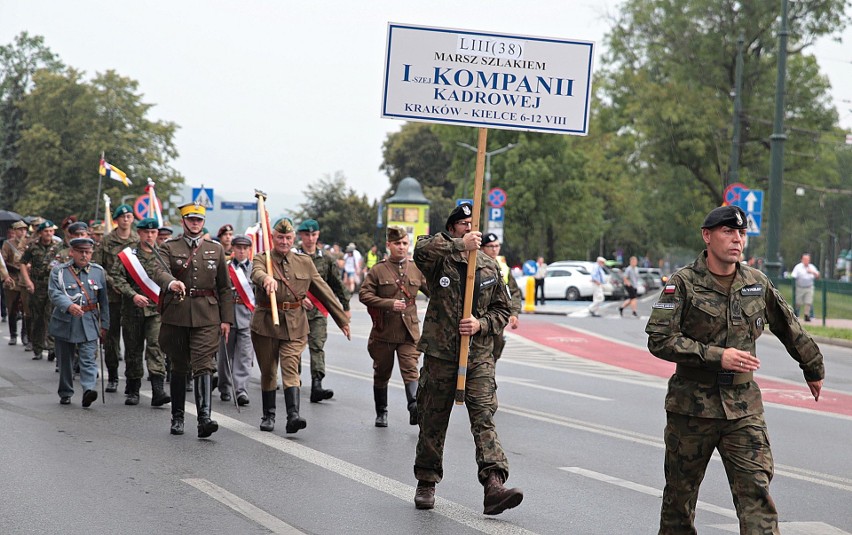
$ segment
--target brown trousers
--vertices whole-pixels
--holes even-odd
[[[252,331],[251,338],[261,375],[261,391],[276,391],[277,383],[278,368],[280,365],[283,387],[285,388],[302,386],[299,374],[299,367],[301,355],[307,344],[307,335],[293,340],[284,340],[260,335]]]
[[[163,323],[160,328],[159,339],[160,348],[168,355],[172,375],[189,375],[198,376],[215,373],[216,369],[214,358],[219,348],[220,324],[198,327],[182,327]]]
[[[401,343],[381,341],[371,337],[368,342],[368,351],[373,361],[374,379],[374,387],[386,388],[392,375],[394,363],[394,353],[396,353],[399,363],[399,371],[405,384],[419,380],[418,365],[420,353],[416,348],[416,344],[411,340]]]

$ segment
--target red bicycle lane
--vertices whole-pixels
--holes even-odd
[[[523,327],[511,333],[547,347],[575,356],[649,375],[668,379],[674,372],[675,364],[654,357],[648,350],[639,349],[629,344],[616,341],[571,328],[546,322],[531,322],[524,322]],[[759,376],[758,370],[755,380],[761,388],[762,396],[765,402],[852,417],[852,395],[823,389],[818,402],[814,401],[803,377],[801,384],[792,384]]]

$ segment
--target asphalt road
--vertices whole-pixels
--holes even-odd
[[[302,414],[309,426],[295,435],[284,434],[283,397],[279,396],[279,420],[273,433],[259,432],[260,394],[256,367],[250,406],[238,411],[214,395],[214,416],[221,430],[205,441],[195,438],[193,403],[188,398],[187,435],[169,436],[169,408],[151,408],[147,396],[138,407],[125,407],[121,391],[82,410],[79,390],[69,406],[59,406],[53,363],[31,360],[20,346],[0,345],[0,532],[7,533],[306,533],[329,534],[428,533],[656,534],[663,481],[662,461],[666,370],[644,348],[648,301],[642,302],[642,319],[619,318],[614,304],[606,304],[603,318],[524,315],[497,366],[500,408],[495,420],[512,468],[509,483],[526,491],[522,505],[495,518],[481,515],[483,492],[476,479],[473,445],[464,407],[456,405],[445,447],[445,480],[437,487],[438,505],[434,511],[417,511],[413,505],[413,460],[418,428],[408,425],[404,392],[396,369],[389,395],[390,427],[374,428],[370,359],[366,351],[369,317],[353,298],[353,339],[349,342],[333,327],[329,328],[327,388],[335,389],[334,399],[318,404],[308,403],[309,387],[302,391]],[[776,339],[766,335],[757,346],[763,365],[759,375],[767,403],[766,415],[777,468],[772,490],[786,534],[828,535],[852,532],[852,465],[848,452],[852,429],[852,349],[823,346],[829,374],[821,402],[807,401],[805,385],[796,364]],[[702,534],[739,532],[721,461],[712,461],[701,489],[696,525]],[[309,385],[306,351],[303,381]]]

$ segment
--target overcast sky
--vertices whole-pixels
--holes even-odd
[[[307,184],[341,170],[355,190],[377,199],[388,187],[387,177],[379,171],[382,144],[388,133],[398,130],[402,122],[380,118],[382,71],[388,22],[395,22],[593,41],[600,45],[608,27],[606,15],[619,5],[615,0],[431,0],[427,1],[379,0],[348,1],[200,0],[93,1],[0,0],[0,43],[7,44],[22,30],[45,37],[46,43],[67,64],[91,74],[111,69],[138,81],[146,102],[156,104],[151,116],[180,124],[175,143],[181,155],[174,165],[192,186],[204,185],[226,193],[230,200],[253,201],[253,188],[266,189],[272,196],[300,195]],[[845,46],[824,40],[814,52],[834,87],[834,98],[846,129],[852,126],[852,30],[845,30]],[[601,49],[598,45],[595,62],[599,65]]]

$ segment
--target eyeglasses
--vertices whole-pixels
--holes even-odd
[[[472,221],[458,221],[454,223],[456,225],[468,227],[472,227]]]

